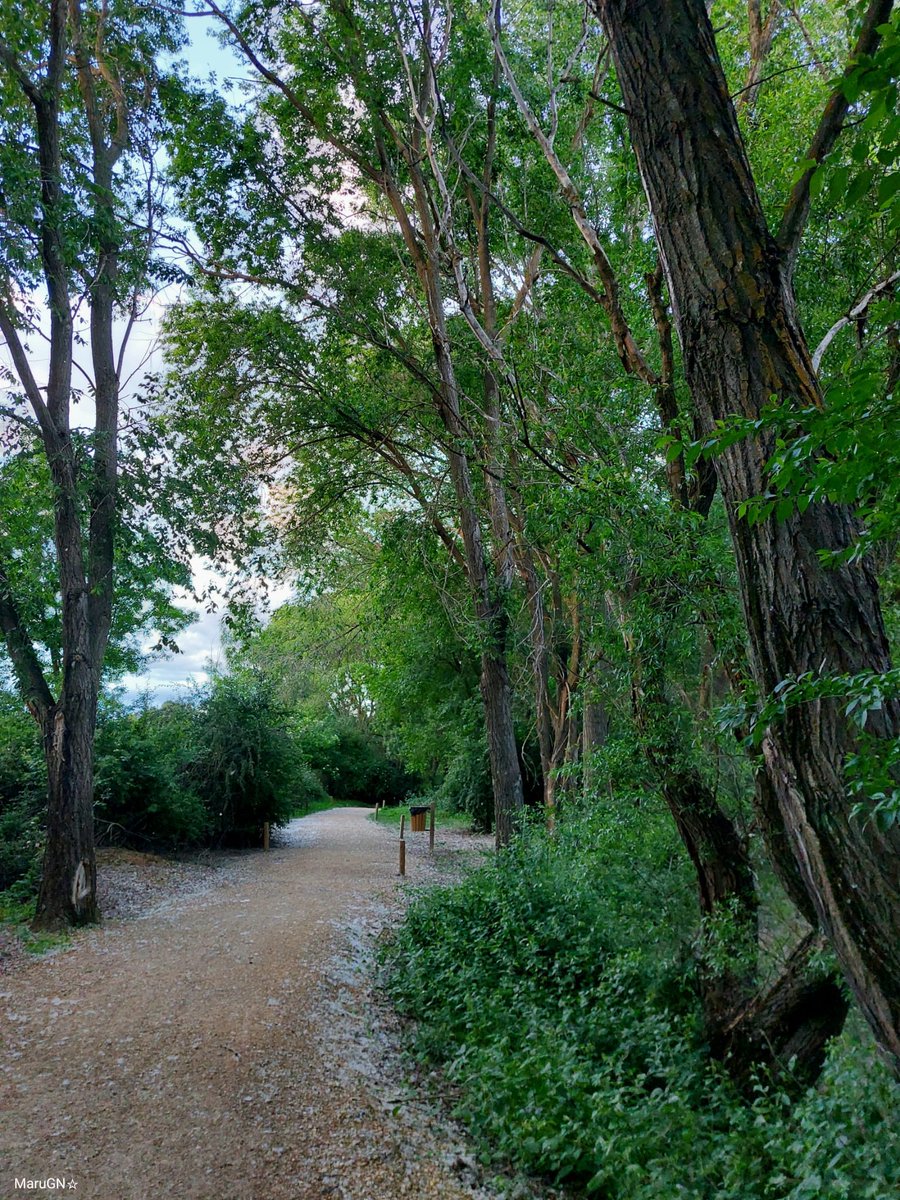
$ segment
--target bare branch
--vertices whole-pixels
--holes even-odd
[[[821,340],[812,356],[813,368],[818,372],[823,356],[839,332],[850,324],[856,323],[864,319],[871,304],[884,296],[893,294],[896,284],[900,278],[900,271],[895,271],[873,287],[843,316],[830,328]]]
[[[609,70],[610,57],[608,41],[601,48],[598,54],[588,99],[572,139],[571,149],[574,154],[581,150],[585,134],[594,114],[594,106]]]
[[[772,0],[765,21],[762,20],[761,0],[748,0],[748,14],[750,53],[750,64],[745,87],[741,89],[738,109],[745,108],[749,113],[754,107],[762,81],[761,74],[766,60],[770,51],[781,10],[781,0]]]
[[[0,330],[6,342],[16,373],[37,420],[48,452],[55,452],[57,446],[58,434],[46,403],[31,368],[25,348],[21,340],[13,315],[14,310],[7,298],[0,298]]]

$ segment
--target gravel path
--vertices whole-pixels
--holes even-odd
[[[367,820],[367,809],[336,809],[294,822],[272,852],[239,858],[204,890],[170,899],[139,920],[113,921],[79,935],[74,949],[23,965],[0,982],[0,1200],[26,1194],[14,1181],[66,1178],[86,1200],[327,1200],[468,1199],[493,1196],[459,1133],[409,1087],[397,1049],[404,1032],[373,997],[368,969],[373,941],[401,910],[396,885],[396,834]],[[479,840],[440,834],[437,865],[428,863],[423,838],[410,844],[410,881],[438,878],[451,859]],[[532,1196],[531,1187],[519,1182],[513,1193]]]

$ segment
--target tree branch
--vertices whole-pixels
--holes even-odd
[[[212,0],[205,0],[210,12],[225,25],[247,59],[260,75],[285,97],[291,105],[310,126],[322,140],[334,148],[371,180],[381,184],[381,173],[374,168],[346,142],[322,127],[312,111],[302,100],[295,90],[272,70],[265,66],[230,16]]]
[[[784,259],[785,274],[790,278],[811,206],[810,186],[813,175],[834,146],[843,128],[850,105],[840,84],[829,97],[810,145],[804,157],[815,165],[808,167],[793,186],[784,210],[777,236],[777,242]],[[860,33],[844,73],[844,80],[861,56],[873,54],[881,39],[877,28],[888,21],[893,7],[893,0],[870,0]]]
[[[750,51],[750,66],[745,87],[741,89],[738,107],[752,111],[762,82],[761,73],[771,47],[781,8],[781,0],[771,0],[768,14],[764,22],[762,18],[761,0],[748,0],[748,16]]]
[[[851,324],[863,320],[871,304],[884,296],[893,293],[895,285],[900,279],[900,271],[895,271],[872,288],[843,316],[830,328],[821,340],[812,356],[813,368],[818,371],[823,357],[834,339],[841,330]]]
[[[40,88],[36,86],[19,61],[15,53],[4,39],[0,37],[0,60],[15,78],[26,97],[36,109],[42,107],[44,103],[44,98]]]
[[[0,563],[0,626],[22,695],[28,705],[35,710],[38,718],[41,723],[55,703],[35,649],[24,627],[14,601],[8,577],[2,563]]]
[[[556,177],[559,188],[576,225],[591,253],[602,287],[597,296],[608,317],[620,360],[625,370],[654,387],[657,380],[656,374],[645,360],[630,330],[619,300],[618,280],[595,228],[588,220],[578,190],[532,110],[520,87],[502,46],[499,29],[492,13],[488,13],[488,26],[497,59],[524,121],[543,152],[547,162]]]
[[[58,434],[46,403],[32,371],[28,358],[16,327],[8,301],[4,298],[0,298],[0,331],[6,341],[15,369],[27,398],[35,414],[48,454],[55,453],[58,446]]]

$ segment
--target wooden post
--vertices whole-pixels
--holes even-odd
[[[435,833],[436,802],[433,801],[430,806],[429,848],[430,853],[434,854]]]
[[[263,849],[268,851],[270,847],[270,823],[265,821],[263,828]]]
[[[379,805],[376,803],[374,811],[374,819],[377,823],[378,817]]]
[[[399,850],[399,872],[400,876],[405,876],[406,872],[406,845],[404,836],[405,818],[405,814],[401,816]]]

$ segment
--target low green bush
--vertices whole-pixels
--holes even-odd
[[[44,837],[44,814],[46,806],[46,774],[38,727],[15,696],[0,690],[0,892],[11,888],[16,899],[27,900],[37,892]]]
[[[144,848],[177,850],[202,845],[212,830],[209,814],[200,796],[187,780],[187,768],[192,756],[197,713],[193,706],[181,703],[168,703],[159,708],[141,707],[131,710],[108,709],[99,723],[95,746],[95,811],[98,835],[102,840]]]
[[[761,1079],[753,1103],[740,1098],[706,1051],[690,946],[696,910],[691,875],[666,814],[651,803],[627,803],[567,816],[552,839],[535,827],[493,862],[468,874],[458,886],[420,894],[385,954],[385,985],[400,1010],[416,1018],[417,1052],[441,1064],[457,1095],[456,1113],[468,1126],[486,1153],[614,1200],[651,1200],[679,1196],[697,1200],[822,1200],[887,1197],[900,1171],[900,1148],[892,1120],[893,1083],[859,1038],[847,1033],[834,1048],[819,1086],[795,1102]]]
[[[19,799],[5,804],[0,809],[0,892],[10,891],[12,897],[25,900],[37,893],[44,842],[44,827],[42,813],[34,808],[28,799]]]
[[[436,792],[436,798],[441,807],[452,813],[464,814],[470,821],[472,828],[480,832],[490,832],[493,827],[493,794],[487,750],[482,739],[476,739],[470,744],[460,749],[448,764],[442,781]]]

